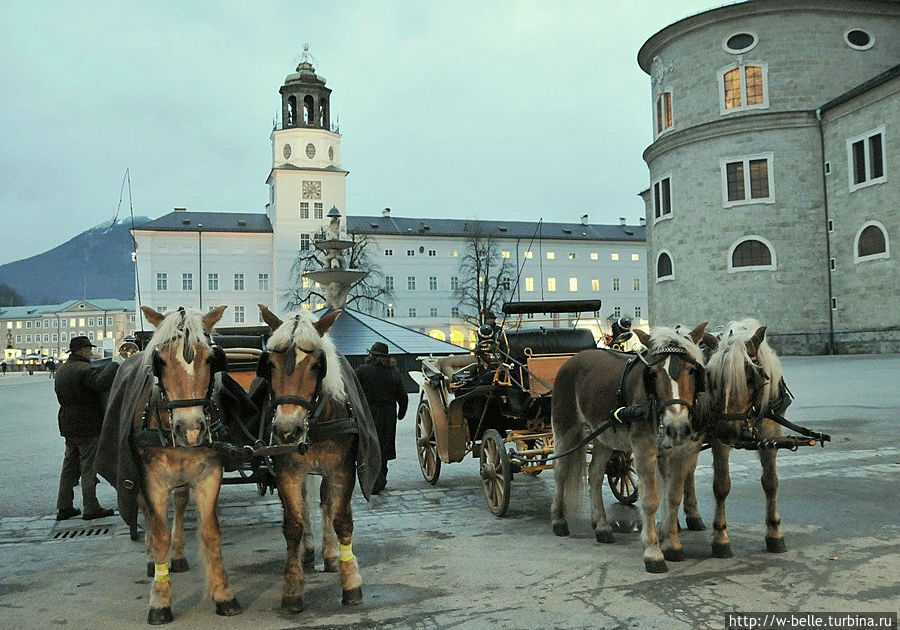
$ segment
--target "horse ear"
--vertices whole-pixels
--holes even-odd
[[[714,351],[718,348],[719,339],[710,333],[704,332],[702,338],[702,343],[712,351]]]
[[[636,328],[631,332],[634,332],[644,346],[649,348],[650,344],[650,336],[642,330]]]
[[[210,311],[203,315],[202,319],[203,327],[206,332],[210,332],[215,324],[220,320],[227,306],[225,305],[221,305],[211,309]]]
[[[140,308],[144,315],[147,320],[157,329],[165,317],[165,315],[156,311],[148,306],[141,306]]]
[[[751,339],[746,344],[748,354],[751,356],[756,356],[760,345],[764,340],[767,327],[765,326],[761,326],[756,331]]]
[[[693,340],[695,344],[698,344],[704,336],[706,326],[708,325],[708,322],[701,322],[689,333],[689,337]]]
[[[264,321],[270,328],[273,331],[277,330],[282,324],[284,322],[273,313],[263,304],[258,304],[261,313]]]
[[[340,315],[342,311],[340,310],[335,310],[329,313],[313,324],[320,336],[324,335],[331,327]]]

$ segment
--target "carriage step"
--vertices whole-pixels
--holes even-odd
[[[111,527],[98,526],[100,527],[91,527],[72,529],[58,530],[51,532],[50,540],[72,540],[77,538],[94,537],[111,534],[112,530]]]

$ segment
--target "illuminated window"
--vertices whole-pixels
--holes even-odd
[[[510,258],[511,254],[510,251],[507,250],[503,250],[501,253],[502,258],[506,259]]]
[[[599,278],[593,278],[591,281],[591,287],[593,292],[599,292],[600,288],[600,282]]]
[[[306,289],[310,288],[311,284],[311,280],[307,277],[303,277],[301,281],[302,288]]]
[[[302,305],[302,309],[307,311],[311,310],[311,307],[309,303],[305,303],[303,304]]]
[[[528,251],[524,252],[524,258],[527,259],[532,259],[533,257],[533,255],[531,251]]]
[[[556,279],[553,277],[548,277],[547,280],[547,288],[548,292],[555,292],[556,290]]]
[[[554,260],[555,258],[555,253],[551,251],[547,251],[549,252],[546,252],[546,258],[549,260]]]
[[[458,257],[458,251],[454,249],[451,249],[450,252],[450,257]]]
[[[672,109],[672,93],[668,91],[659,94],[656,101],[656,134],[658,135],[667,130],[673,126]]]
[[[611,260],[614,261],[618,261],[619,259],[619,254],[617,253],[611,253]]]
[[[532,277],[526,277],[524,283],[526,292],[533,292],[534,290],[534,278]]]
[[[428,332],[428,335],[433,338],[443,341],[447,340],[444,332],[440,330],[435,329]]]
[[[84,327],[85,325],[85,318],[79,318],[78,321],[78,326],[80,327]]]
[[[463,346],[465,342],[464,334],[460,331],[456,330],[450,330],[450,343],[459,346]]]
[[[574,252],[570,252],[568,255],[568,259],[571,260],[577,259],[576,258],[576,253]]]
[[[752,108],[768,108],[768,96],[766,87],[767,79],[767,67],[764,63],[759,65],[751,65],[729,66],[719,71],[720,100],[721,114]]]
[[[632,253],[631,256],[631,260],[634,261],[639,261],[640,259],[640,258],[639,254],[635,253]]]
[[[324,308],[325,304],[323,303],[319,303],[317,302],[315,306],[316,310],[320,310],[320,309]]]
[[[386,307],[385,312],[385,316],[389,318],[393,318],[394,316],[394,308],[393,304],[388,304]]]
[[[599,254],[595,252],[591,252],[590,255],[590,259],[593,260],[599,260]]]
[[[577,277],[570,277],[569,280],[569,288],[570,292],[577,292],[578,290],[578,284]]]

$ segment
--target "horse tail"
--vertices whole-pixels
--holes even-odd
[[[554,451],[562,454],[575,446],[584,439],[584,428],[578,414],[573,374],[561,370],[554,384],[554,391],[552,405],[552,425],[554,437]],[[579,511],[582,503],[585,471],[585,449],[580,449],[554,461],[554,475],[557,487],[557,494],[561,488],[562,500],[566,518],[573,518]]]

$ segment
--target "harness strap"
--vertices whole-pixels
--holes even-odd
[[[770,409],[766,417],[774,421],[780,425],[788,429],[796,432],[805,437],[817,440],[824,446],[824,442],[831,441],[831,435],[813,431],[790,421],[774,411]]]
[[[170,410],[170,411],[177,408],[183,408],[201,406],[205,408],[211,405],[213,403],[209,397],[201,399],[179,399],[167,402],[165,407]]]
[[[519,461],[529,461],[530,465],[542,465],[547,462],[562,458],[581,449],[605,431],[617,425],[628,425],[630,418],[626,418],[624,421],[619,419],[616,414],[625,411],[639,407],[647,407],[639,405],[631,408],[620,408],[616,410],[611,414],[612,418],[586,436],[581,442],[562,453],[558,453],[536,461],[513,452],[509,452],[508,456],[512,459]]]

